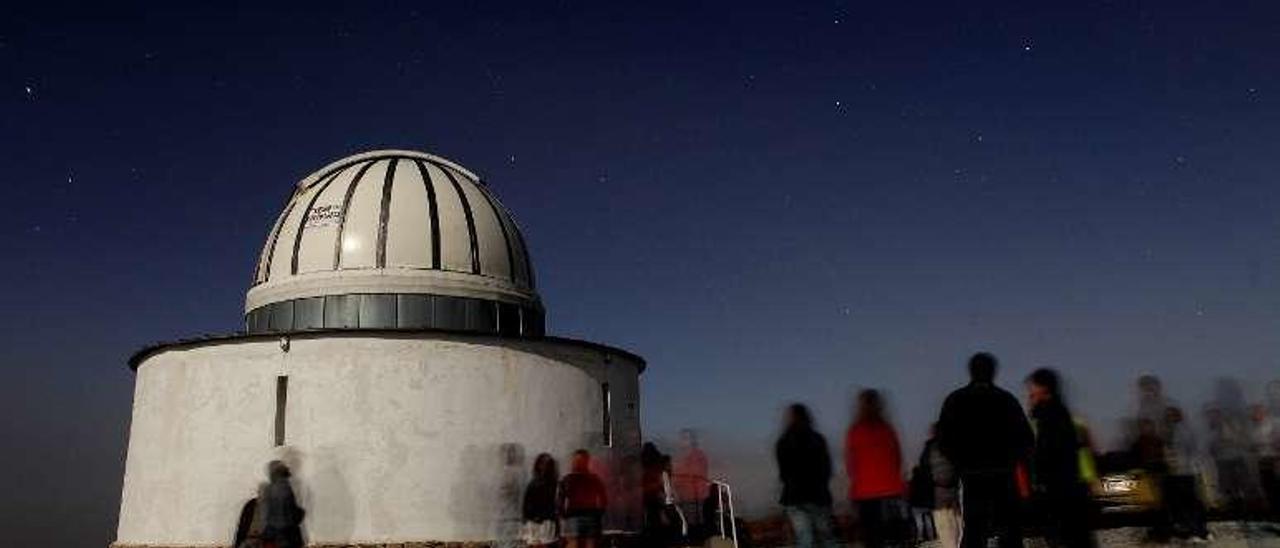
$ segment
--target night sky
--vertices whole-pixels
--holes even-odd
[[[149,342],[237,330],[256,255],[297,179],[333,160],[366,149],[393,147],[433,151],[480,173],[515,215],[529,242],[552,333],[622,346],[647,357],[643,405],[646,433],[664,439],[686,424],[762,463],[784,402],[806,400],[833,437],[846,425],[851,392],[862,385],[887,389],[902,435],[916,448],[944,393],[963,381],[966,355],[987,348],[1004,360],[1002,381],[1013,390],[1033,366],[1056,366],[1072,381],[1072,404],[1104,430],[1129,408],[1134,375],[1155,370],[1183,402],[1200,402],[1219,375],[1243,378],[1251,391],[1280,370],[1280,4],[1159,1],[811,3],[642,3],[629,7],[570,2],[309,5],[290,8],[34,3],[0,8],[0,171],[5,205],[0,220],[0,340],[4,543],[101,547],[113,539],[133,383],[126,358]],[[765,471],[739,482],[772,482]]]

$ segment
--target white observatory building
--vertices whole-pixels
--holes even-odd
[[[517,536],[523,487],[536,454],[550,452],[566,472],[571,451],[588,448],[612,490],[606,529],[626,529],[639,523],[639,493],[614,485],[627,482],[640,445],[638,380],[646,363],[636,354],[599,344],[544,335],[544,313],[526,243],[511,215],[474,173],[442,157],[412,151],[386,150],[355,155],[327,165],[299,182],[266,239],[246,297],[243,333],[150,346],[131,357],[136,383],[116,548],[229,547],[242,504],[255,494],[269,460],[282,459],[292,468],[294,489],[307,514],[303,526],[309,546],[484,546]]]

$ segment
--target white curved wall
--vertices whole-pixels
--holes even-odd
[[[293,335],[285,352],[277,338],[257,338],[171,347],[148,356],[138,367],[117,545],[228,545],[242,503],[253,495],[269,459],[282,458],[294,468],[295,489],[308,513],[304,528],[311,543],[356,543],[426,541],[489,541],[515,535],[522,488],[535,455],[545,451],[557,457],[565,470],[569,453],[582,446],[614,464],[639,453],[638,364],[598,348],[553,341],[528,341],[441,335],[352,334]],[[286,447],[273,447],[276,382],[279,375],[288,375]],[[610,520],[617,526],[637,523],[635,494],[619,491]],[[603,447],[601,382],[608,382],[612,396],[613,448]]]

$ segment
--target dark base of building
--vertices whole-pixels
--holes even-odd
[[[487,542],[446,542],[422,541],[417,542],[363,543],[312,543],[307,545],[308,548],[494,548],[498,544]],[[220,545],[200,544],[196,545],[180,544],[147,544],[125,543],[112,543],[108,548],[233,548],[228,545]]]

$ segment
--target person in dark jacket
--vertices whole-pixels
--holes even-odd
[[[265,545],[275,548],[302,548],[304,544],[301,525],[306,513],[297,503],[290,481],[291,473],[287,465],[280,461],[271,461],[268,466],[269,483],[264,491],[259,504],[263,506],[263,519],[264,523],[262,538]]]
[[[258,494],[246,501],[242,506],[238,521],[237,527],[231,548],[257,548],[260,544],[260,539],[262,528],[262,514],[259,510],[259,499],[266,488],[267,484],[263,483],[258,486]]]
[[[559,480],[558,467],[555,460],[550,454],[542,453],[536,457],[533,467],[532,477],[524,492],[522,508],[523,531],[522,536],[526,545],[531,547],[554,546],[559,540],[557,502]]]
[[[1018,467],[1029,455],[1033,440],[1031,428],[1016,398],[994,384],[998,361],[990,353],[977,353],[969,361],[970,383],[950,394],[945,400],[939,422],[939,447],[946,458],[956,467],[961,483],[964,526],[962,545],[966,548],[985,548],[989,536],[998,536],[1003,548],[1021,548],[1022,534],[1019,522],[1019,496],[1016,475]]]
[[[671,458],[661,452],[653,442],[647,442],[642,445],[640,456],[642,471],[642,503],[644,510],[644,526],[643,530],[646,546],[659,546],[671,544],[679,535],[678,517],[673,519],[672,494],[668,491],[671,469]]]
[[[828,486],[833,472],[826,439],[814,429],[812,416],[805,405],[797,403],[787,407],[785,431],[775,445],[775,452],[782,488],[780,501],[792,525],[797,548],[808,548],[816,546],[834,546],[831,533],[831,515],[832,497]]]
[[[1075,423],[1063,399],[1060,380],[1057,372],[1042,368],[1033,372],[1026,381],[1028,402],[1035,425],[1035,440],[1031,463],[1031,475],[1040,515],[1044,521],[1046,538],[1051,545],[1073,548],[1088,548],[1096,545],[1089,523],[1089,488],[1082,482],[1079,466],[1079,450],[1081,446]]]

